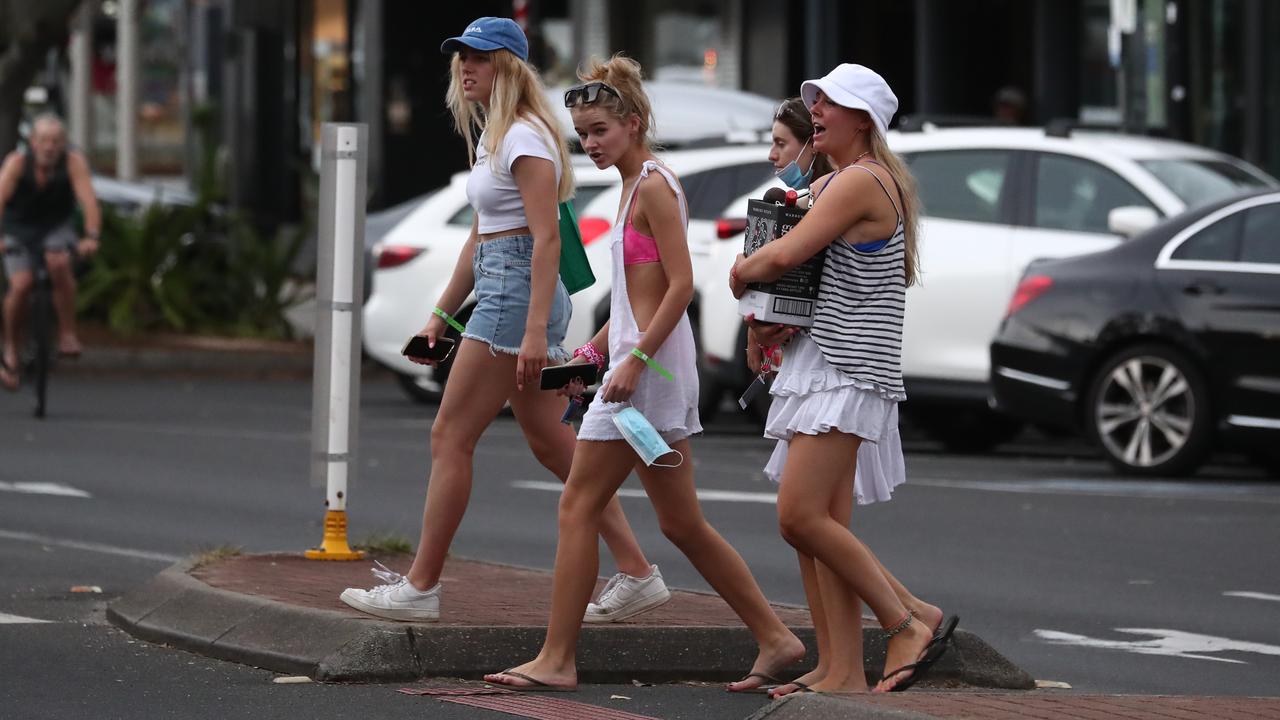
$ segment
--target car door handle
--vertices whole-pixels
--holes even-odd
[[[1221,295],[1225,290],[1223,287],[1212,281],[1206,280],[1198,280],[1187,285],[1183,288],[1183,292],[1188,295],[1196,296],[1209,295]]]

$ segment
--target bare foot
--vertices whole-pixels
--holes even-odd
[[[807,691],[815,684],[821,681],[825,677],[826,672],[825,668],[820,667],[797,678],[793,681],[780,685],[769,692],[770,699],[777,699],[793,693]]]
[[[65,357],[77,357],[81,354],[83,349],[81,343],[75,335],[62,335],[59,340],[59,354]]]
[[[557,669],[552,668],[551,664],[536,660],[498,673],[484,675],[485,681],[493,684],[516,689],[546,689],[575,690],[577,686],[576,668],[572,667]]]
[[[884,666],[886,675],[876,686],[875,693],[888,692],[895,686],[911,676],[913,670],[894,671],[916,662],[922,655],[932,639],[933,631],[922,622],[912,622],[900,632],[889,639],[887,655]]]
[[[11,392],[18,390],[20,379],[16,369],[16,364],[12,365],[6,360],[0,363],[0,386]]]
[[[838,681],[827,678],[811,687],[812,692],[823,693],[857,694],[868,693],[869,689],[864,673],[858,672],[849,676],[842,681]]]
[[[936,634],[944,619],[945,615],[941,609],[933,605],[923,602],[919,602],[909,608],[914,616],[926,626],[932,634]]]
[[[763,644],[748,676],[739,681],[728,684],[725,688],[731,692],[743,692],[753,690],[763,685],[780,683],[777,677],[786,667],[802,659],[805,654],[805,647],[798,637],[788,631],[775,642]]]

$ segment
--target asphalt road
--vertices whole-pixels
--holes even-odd
[[[21,707],[20,717],[130,717],[171,712],[189,717],[276,716],[350,716],[350,712],[403,712],[432,702],[432,717],[491,717],[486,713],[403,696],[384,686],[272,685],[269,673],[141,643],[103,624],[104,602],[142,583],[173,559],[228,543],[252,552],[305,549],[321,540],[324,490],[309,484],[310,388],[307,382],[56,377],[51,418],[34,422],[27,397],[0,396],[0,673],[0,707]],[[1228,456],[1189,480],[1135,481],[1117,478],[1080,443],[1031,437],[992,456],[948,456],[926,442],[907,439],[909,482],[890,503],[856,509],[853,527],[913,590],[944,608],[1035,677],[1101,693],[1276,695],[1280,686],[1280,483]],[[556,498],[554,481],[532,458],[510,418],[500,418],[480,444],[471,509],[453,550],[460,555],[548,569],[553,561]],[[427,441],[433,408],[407,403],[392,383],[379,379],[364,384],[358,476],[349,487],[352,540],[381,532],[416,538],[429,460]],[[727,425],[694,442],[705,513],[746,558],[772,601],[803,603],[792,552],[777,535],[771,499],[774,487],[759,473],[772,447],[744,425]],[[761,700],[723,697],[716,688],[594,688],[579,698],[661,717],[745,717]],[[707,587],[659,531],[634,479],[624,487],[624,505],[645,548],[673,586]],[[76,585],[99,586],[103,592],[71,593]]]

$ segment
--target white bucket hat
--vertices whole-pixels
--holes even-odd
[[[812,108],[820,89],[832,102],[843,107],[867,111],[882,136],[887,132],[888,126],[898,108],[898,99],[884,79],[876,72],[864,66],[850,63],[842,63],[821,79],[809,80],[802,83],[800,95],[807,108]]]

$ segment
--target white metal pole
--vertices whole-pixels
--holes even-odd
[[[73,18],[70,46],[71,88],[69,103],[69,127],[71,141],[88,157],[91,153],[94,134],[92,104],[92,26],[97,4],[94,0],[84,2]]]
[[[347,125],[337,129],[337,156],[335,160],[334,234],[333,287],[330,306],[331,328],[330,339],[328,448],[330,455],[327,480],[328,509],[345,511],[350,443],[349,433],[351,376],[352,312],[354,304],[352,272],[355,234],[354,217],[354,199],[358,129]]]
[[[136,180],[138,176],[138,133],[137,112],[138,108],[140,0],[119,0],[117,26],[117,86],[116,90],[117,110],[117,177],[123,180]]]
[[[359,400],[360,320],[363,277],[363,238],[369,137],[366,124],[324,123],[321,139],[321,182],[319,204],[317,261],[317,313],[313,388],[312,449],[312,481],[326,487],[325,531],[322,546],[305,552],[308,559],[349,560],[363,557],[348,546],[346,508],[349,486],[355,474]]]

